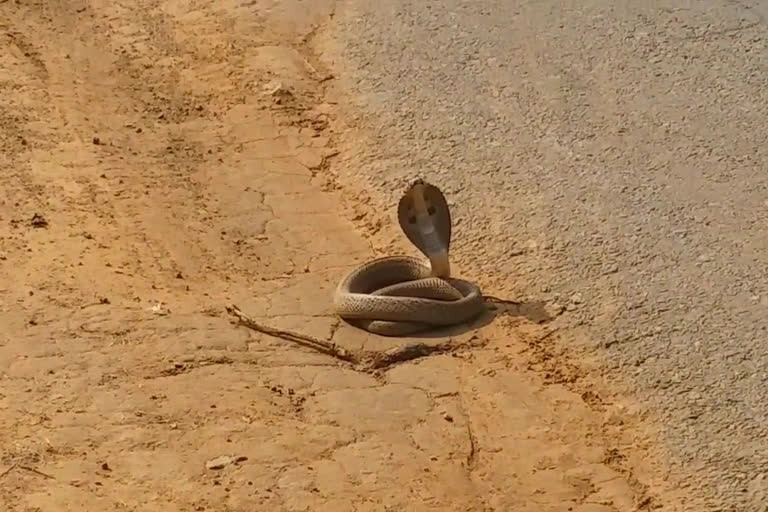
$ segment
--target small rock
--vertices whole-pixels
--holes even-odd
[[[30,226],[34,228],[44,228],[48,227],[48,221],[41,215],[36,212],[30,220]]]
[[[273,81],[264,86],[264,94],[273,97],[277,102],[293,97],[293,94],[289,87],[278,81]]]
[[[247,460],[247,457],[241,456],[231,456],[226,455],[212,458],[206,462],[206,469],[211,470],[219,470],[229,465],[236,464],[243,461]]]
[[[546,309],[549,316],[553,318],[558,316],[562,314],[566,309],[564,306],[558,303],[554,302],[547,305]]]
[[[165,316],[169,314],[170,312],[167,308],[162,305],[162,303],[159,303],[154,306],[150,308],[150,310],[153,314],[161,316]]]
[[[100,138],[98,137],[93,137],[92,142],[95,145],[100,145],[101,143]]]

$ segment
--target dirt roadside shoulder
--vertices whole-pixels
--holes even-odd
[[[331,357],[233,325],[223,309],[232,302],[263,323],[330,340],[350,350],[386,350],[392,340],[366,336],[336,321],[329,298],[342,272],[377,253],[368,237],[373,231],[354,218],[366,209],[363,190],[340,189],[333,172],[341,123],[325,89],[329,76],[312,53],[313,34],[332,11],[332,2],[300,10],[300,2],[216,3],[138,1],[129,6],[72,1],[49,4],[2,3],[2,34],[11,49],[0,60],[7,75],[0,101],[4,169],[0,207],[0,318],[5,331],[0,339],[0,504],[13,511],[80,510],[285,510],[289,511],[486,510],[608,512],[659,508],[656,487],[663,485],[642,460],[643,442],[626,422],[630,412],[569,387],[567,372],[546,361],[546,329],[511,316],[457,339],[457,348],[374,371],[360,371]]]

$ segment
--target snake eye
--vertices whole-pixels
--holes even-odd
[[[436,212],[436,211],[435,207],[430,205],[427,210],[428,214],[431,216],[435,214]]]
[[[415,224],[416,222],[416,217],[414,216],[410,216],[408,219],[409,224]]]

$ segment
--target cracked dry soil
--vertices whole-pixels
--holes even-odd
[[[316,2],[310,10],[298,2],[214,2],[140,0],[131,4],[75,0],[55,2],[20,1],[0,3],[2,37],[8,50],[2,53],[0,217],[0,508],[14,512],[106,510],[165,511],[530,511],[619,512],[667,507],[660,467],[646,459],[646,436],[633,428],[632,406],[595,393],[579,370],[548,351],[547,328],[518,315],[503,315],[474,332],[453,336],[456,348],[362,372],[327,355],[234,325],[223,308],[231,302],[264,323],[333,341],[349,350],[386,351],[394,343],[339,324],[332,314],[330,295],[342,272],[375,252],[353,217],[366,205],[349,203],[354,191],[339,189],[333,177],[334,105],[325,98],[323,72],[312,55],[312,35],[333,8],[332,2]]]

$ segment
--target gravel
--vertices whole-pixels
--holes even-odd
[[[596,0],[576,2],[357,0],[348,2],[336,16],[346,86],[356,92],[365,123],[379,139],[354,175],[393,205],[405,183],[418,174],[439,185],[453,201],[457,220],[454,259],[482,283],[518,296],[570,304],[562,319],[583,330],[583,347],[604,356],[607,369],[628,379],[637,394],[659,418],[677,469],[686,474],[693,491],[712,497],[712,510],[764,511],[768,502],[768,182],[768,36],[765,7],[730,1],[640,2]]]

